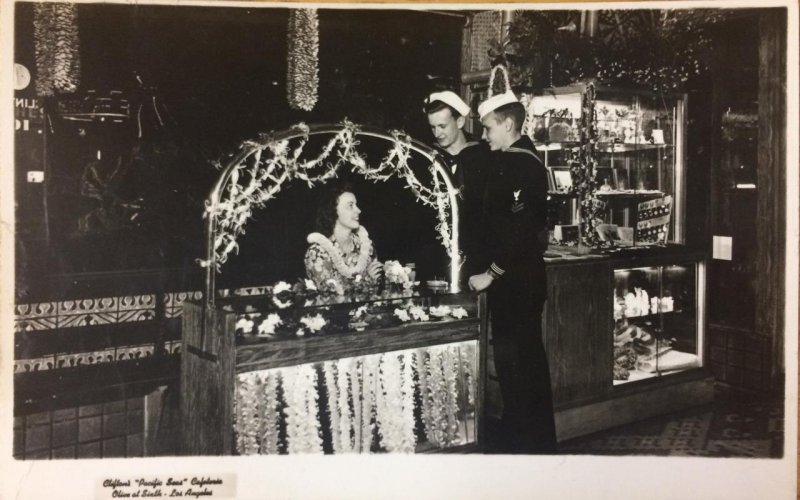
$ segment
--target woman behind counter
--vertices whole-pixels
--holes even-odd
[[[382,264],[376,260],[374,248],[366,230],[360,223],[360,210],[355,196],[348,185],[333,186],[323,197],[322,202],[318,209],[315,226],[316,231],[308,235],[307,240],[310,245],[305,254],[305,265],[307,274],[321,292],[335,293],[339,295],[373,290],[379,286]]]

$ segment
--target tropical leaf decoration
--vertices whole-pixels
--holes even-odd
[[[710,33],[713,27],[726,19],[726,12],[716,9],[668,10],[606,10],[598,12],[597,36],[591,37],[580,32],[580,11],[519,11],[510,26],[508,46],[513,47],[512,79],[517,87],[541,88],[571,84],[590,77],[605,85],[635,86],[661,92],[682,90],[698,79],[708,67],[711,44]]]

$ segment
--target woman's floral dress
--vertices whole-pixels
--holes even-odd
[[[358,232],[351,233],[352,251],[345,254],[337,247],[335,238],[328,238],[318,233],[313,233],[308,236],[310,245],[305,254],[305,265],[308,278],[313,280],[318,289],[323,293],[335,293],[341,295],[364,292],[368,292],[378,287],[378,281],[374,278],[370,277],[367,270],[372,262],[376,260],[374,249],[363,226]],[[364,265],[359,265],[362,258],[362,248]]]

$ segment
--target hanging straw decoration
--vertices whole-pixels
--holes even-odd
[[[495,88],[496,76],[499,71],[503,75],[504,88],[505,89],[498,93],[503,93],[512,90],[509,78],[508,71],[506,67],[502,65],[497,65],[492,68],[490,75],[488,89],[488,93],[487,97],[492,97],[496,93]]]
[[[494,94],[508,92],[513,90],[511,86],[508,70],[504,65],[498,64],[491,69],[487,93],[487,98],[491,98]],[[524,95],[520,100],[526,110],[526,116],[521,128],[523,135],[532,135],[533,125],[532,113],[530,112],[529,99]],[[499,72],[502,76],[503,87],[496,92],[497,76]]]
[[[34,32],[35,54],[37,75],[36,80],[36,91],[39,96],[52,96],[55,92],[68,93],[76,91],[80,81],[79,38],[77,20],[77,6],[70,3],[35,3],[34,8]]]
[[[287,74],[287,99],[291,108],[307,111],[311,111],[317,103],[319,79],[318,59],[319,45],[319,29],[318,14],[316,9],[292,9],[289,14],[288,37]]]

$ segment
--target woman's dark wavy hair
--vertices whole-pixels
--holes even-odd
[[[314,231],[322,234],[326,236],[332,235],[337,218],[337,214],[336,210],[339,197],[346,192],[353,193],[353,189],[351,184],[347,182],[340,182],[331,184],[324,187],[319,200],[314,226]]]

